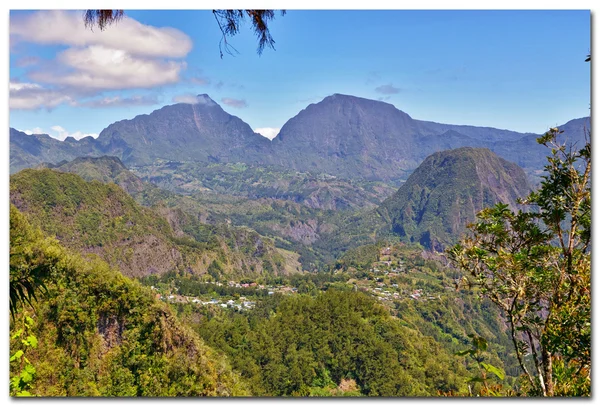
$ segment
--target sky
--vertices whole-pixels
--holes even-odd
[[[96,136],[111,123],[148,113],[168,104],[193,101],[194,95],[206,93],[226,111],[241,118],[256,131],[272,138],[285,123],[308,105],[336,92],[384,101],[418,119],[444,123],[486,126],[540,134],[552,127],[590,114],[590,64],[583,61],[590,50],[590,11],[398,11],[314,11],[292,10],[272,21],[269,28],[276,42],[275,50],[265,49],[261,56],[256,53],[258,42],[247,22],[238,35],[227,40],[239,53],[219,55],[220,31],[211,11],[153,11],[125,10],[126,18],[103,31],[85,29],[80,12],[56,11],[10,11],[9,126],[31,133],[46,133],[56,138]]]

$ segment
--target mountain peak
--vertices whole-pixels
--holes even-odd
[[[215,101],[210,98],[208,94],[198,94],[196,97],[196,102],[193,104],[198,104],[207,106],[209,107],[218,106],[218,105]]]
[[[333,94],[324,98],[323,101],[341,101],[343,100],[359,102],[361,101],[366,102],[375,102],[377,103],[378,101],[361,97],[351,95],[336,93]]]
[[[456,237],[464,232],[467,224],[474,222],[479,211],[500,202],[508,205],[513,209],[517,208],[515,202],[529,193],[530,189],[525,172],[517,165],[505,160],[486,148],[463,147],[455,149],[437,152],[427,157],[411,175],[395,194],[384,201],[378,209],[378,213],[389,222],[393,233],[408,241],[417,242],[428,248],[439,251],[456,242]]]

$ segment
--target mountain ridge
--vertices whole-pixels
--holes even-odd
[[[196,218],[178,209],[160,206],[150,208],[141,206],[120,187],[113,183],[103,183],[97,178],[87,182],[74,173],[61,172],[50,169],[28,169],[11,176],[10,183],[10,201],[46,233],[54,236],[68,248],[87,254],[97,254],[113,266],[117,266],[127,276],[135,277],[156,273],[161,274],[175,270],[199,275],[207,272],[213,263],[217,263],[222,275],[241,275],[272,274],[293,272],[298,265],[285,259],[282,252],[267,238],[248,228],[230,226],[223,224],[218,226],[203,224]]]
[[[81,156],[113,155],[118,157],[128,166],[149,165],[159,159],[175,161],[190,161],[204,163],[244,163],[254,165],[274,165],[297,171],[329,174],[340,178],[397,183],[405,179],[430,153],[467,146],[488,148],[508,160],[515,162],[530,172],[540,169],[545,162],[545,149],[534,141],[539,135],[492,128],[449,124],[418,120],[388,103],[349,95],[335,94],[309,105],[287,121],[272,141],[254,132],[250,126],[241,119],[226,112],[206,94],[196,96],[197,104],[181,103],[165,106],[150,113],[113,123],[100,132],[99,138],[69,139],[62,142],[45,135],[29,135],[10,128],[11,173],[45,162],[55,163]],[[566,129],[565,137],[575,141],[581,140],[588,118],[573,119],[559,127]]]

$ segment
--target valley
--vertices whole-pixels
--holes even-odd
[[[38,367],[36,394],[43,396],[194,396],[198,395],[309,396],[440,396],[484,389],[477,363],[486,363],[502,370],[506,377],[493,381],[512,391],[523,386],[520,362],[512,352],[511,331],[504,314],[487,298],[482,298],[446,255],[463,237],[483,209],[499,204],[512,211],[527,210],[519,201],[539,186],[548,149],[534,141],[540,136],[488,128],[420,121],[384,102],[336,94],[308,106],[288,121],[272,142],[254,131],[203,93],[192,103],[179,103],[108,126],[97,138],[56,140],[46,135],[25,133],[10,128],[11,274],[43,268],[49,296],[36,311],[28,302],[19,309],[20,316],[36,317],[35,333],[45,344],[27,355]],[[561,127],[560,140],[581,143],[589,119],[575,119]],[[487,351],[474,363],[461,356],[474,337],[485,339]],[[57,374],[48,366],[63,356],[74,360]]]

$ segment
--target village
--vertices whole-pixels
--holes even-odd
[[[418,267],[408,266],[402,258],[402,254],[396,251],[396,247],[382,247],[377,259],[367,272],[359,272],[354,269],[344,270],[337,273],[346,273],[349,277],[345,280],[344,285],[356,291],[361,291],[377,298],[382,304],[390,306],[395,303],[407,300],[417,302],[424,302],[432,300],[440,300],[445,293],[456,289],[451,286],[440,286],[440,280],[431,275],[421,272]],[[186,289],[186,294],[181,293],[178,287],[171,284],[160,284],[151,287],[157,298],[166,302],[188,304],[204,307],[217,307],[239,311],[246,311],[254,308],[257,302],[267,297],[275,295],[291,295],[305,292],[297,282],[295,287],[290,282],[282,284],[265,284],[245,279],[241,281],[220,281],[208,280],[196,281],[197,286],[202,284],[204,293],[189,294],[195,289]],[[321,289],[326,289],[330,286],[326,283]]]
[[[217,306],[223,308],[228,308],[242,311],[254,308],[256,304],[256,300],[249,300],[244,296],[237,294],[225,296],[219,299],[212,297],[215,294],[208,294],[196,296],[182,295],[178,293],[179,288],[175,287],[161,288],[162,287],[151,286],[150,288],[154,291],[157,299],[172,303],[191,303],[200,306]],[[229,281],[226,285],[230,288],[242,288],[255,289],[261,291],[266,291],[267,297],[276,294],[291,294],[297,292],[298,288],[283,285],[277,286],[270,286],[260,285],[254,282],[248,283],[242,283],[234,281]],[[212,281],[200,282],[198,283],[210,284],[221,287],[225,285],[224,283]]]
[[[400,285],[398,276],[403,275],[403,280],[406,281],[409,270],[402,259],[400,259],[395,251],[394,247],[384,247],[380,251],[378,260],[369,271],[369,275],[361,279],[351,279],[347,282],[354,284],[360,290],[371,294],[381,301],[393,302],[394,301],[410,299],[416,301],[438,300],[442,298],[440,293],[427,292],[424,288],[409,288],[406,283]]]

